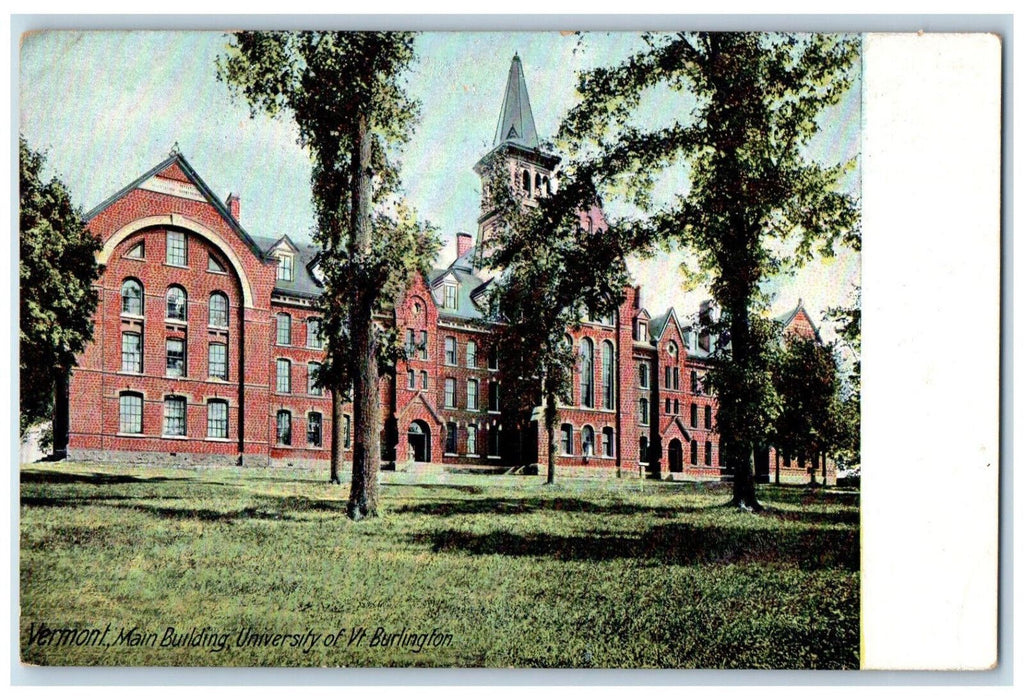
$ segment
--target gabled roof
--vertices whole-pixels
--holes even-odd
[[[779,316],[775,317],[775,320],[781,323],[784,330],[790,326],[800,313],[802,311],[814,334],[815,341],[821,342],[819,331],[811,316],[807,311],[802,302],[802,298],[799,298],[796,307],[792,310]]]
[[[670,307],[667,312],[657,317],[652,318],[649,324],[650,337],[656,341],[661,339],[668,325],[669,320],[673,320],[681,333],[683,328],[677,317],[674,307]]]
[[[231,228],[243,241],[252,252],[263,260],[267,259],[266,254],[233,216],[228,206],[216,196],[179,151],[173,150],[169,157],[106,199],[85,214],[85,218],[87,222],[94,218],[112,204],[160,173],[175,165],[179,168],[204,197],[218,212]]]
[[[492,146],[496,147],[505,142],[511,142],[533,149],[540,147],[520,58],[517,52],[512,60],[509,72],[498,124]]]

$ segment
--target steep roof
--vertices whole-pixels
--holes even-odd
[[[494,140],[492,145],[496,147],[505,142],[511,142],[533,149],[540,147],[521,62],[517,52],[512,60],[509,72],[503,101]]]
[[[775,320],[781,323],[784,330],[789,330],[792,324],[794,332],[800,333],[799,325],[801,320],[807,324],[813,333],[813,338],[820,343],[821,339],[818,328],[804,306],[801,298],[794,309],[775,318]]]
[[[232,215],[229,207],[218,197],[213,192],[176,147],[167,158],[103,201],[86,213],[85,218],[87,222],[94,218],[112,204],[162,172],[176,166],[199,191],[209,204],[214,207],[232,229],[243,241],[252,252],[265,261],[265,253],[250,235]]]

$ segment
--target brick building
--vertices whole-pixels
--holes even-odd
[[[327,462],[332,432],[330,396],[313,381],[324,355],[314,303],[322,288],[317,278],[317,249],[290,239],[253,237],[243,228],[240,197],[218,198],[180,153],[175,152],[87,214],[88,227],[102,240],[94,341],[80,357],[69,388],[68,458],[153,463],[271,465]],[[713,429],[715,402],[701,387],[715,340],[700,328],[697,318],[680,318],[673,308],[652,317],[637,287],[627,289],[615,317],[591,321],[569,333],[579,360],[571,401],[561,408],[557,463],[564,469],[634,475],[643,470],[669,478],[722,478],[721,445]],[[493,275],[479,264],[495,220],[484,193],[476,237],[458,232],[456,259],[410,285],[388,319],[405,337],[408,358],[381,382],[383,456],[401,465],[414,461],[499,468],[546,460],[547,444],[535,426],[526,434],[514,434],[503,425],[500,400],[501,360],[490,348],[491,331],[481,305]],[[540,149],[519,56],[513,59],[492,149],[474,168],[480,174],[498,153],[506,157],[512,179],[523,198],[542,197],[556,186],[557,157]],[[767,452],[758,458],[758,474],[764,479],[771,461],[787,478],[806,480],[806,471]],[[785,321],[795,332],[818,334],[807,313],[800,304]],[[581,213],[581,225],[599,231],[606,225],[600,210]],[[345,457],[350,458],[350,408],[345,407]]]

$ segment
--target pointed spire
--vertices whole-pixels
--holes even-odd
[[[512,61],[493,145],[495,147],[505,142],[513,142],[531,148],[539,148],[539,143],[520,58],[517,52]]]

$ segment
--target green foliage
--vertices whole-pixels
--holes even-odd
[[[833,452],[840,447],[840,385],[835,345],[823,345],[813,339],[792,335],[786,339],[775,380],[776,388],[782,402],[782,410],[778,418],[774,438],[774,443],[792,455],[803,455],[808,457],[824,452]]]
[[[314,32],[250,31],[233,33],[225,55],[217,58],[218,77],[249,104],[252,118],[262,113],[275,117],[289,115],[298,127],[300,145],[308,149],[313,162],[311,189],[318,224],[313,236],[323,252],[319,261],[325,289],[320,301],[327,352],[323,373],[327,386],[345,387],[351,384],[353,354],[349,329],[353,296],[359,292],[371,292],[373,313],[381,313],[395,301],[414,274],[425,270],[441,247],[433,226],[417,223],[414,214],[398,200],[398,150],[408,139],[419,114],[419,105],[405,94],[400,77],[413,61],[413,34],[408,32]],[[354,241],[353,202],[360,174],[354,168],[359,119],[368,120],[372,187],[371,246],[362,248]],[[385,366],[394,359],[385,353],[380,359]]]
[[[503,411],[510,425],[527,426],[533,408],[544,403],[544,424],[549,433],[558,422],[557,398],[570,394],[577,359],[566,330],[578,328],[584,319],[614,316],[623,298],[623,290],[630,281],[624,258],[629,246],[616,229],[587,231],[581,225],[581,215],[601,206],[590,174],[568,165],[562,172],[556,192],[526,203],[508,178],[509,164],[499,153],[485,172],[485,190],[499,219],[492,250],[488,252],[487,265],[502,271],[490,293],[490,301],[498,311],[495,338],[501,359]],[[549,456],[549,478],[553,479],[553,454]]]
[[[859,46],[857,40],[835,35],[769,35],[758,33],[645,34],[646,48],[617,66],[594,69],[581,76],[578,88],[582,98],[563,123],[559,136],[573,155],[586,161],[598,178],[598,190],[616,194],[642,211],[639,216],[622,218],[617,227],[632,231],[633,241],[677,242],[690,249],[714,297],[730,321],[730,364],[719,381],[719,400],[737,433],[722,438],[743,449],[730,449],[731,458],[746,460],[753,427],[767,423],[764,416],[774,411],[770,381],[763,375],[761,339],[753,313],[764,300],[760,284],[769,278],[816,255],[832,256],[837,243],[859,249],[858,199],[842,190],[842,180],[854,163],[820,164],[804,156],[824,108],[835,105],[850,86]],[[635,115],[650,90],[658,87],[691,95],[695,106],[666,125],[653,128],[635,125]],[[660,172],[684,162],[689,168],[689,182],[666,207],[654,207],[652,194]],[[736,479],[738,493],[746,480]]]
[[[46,156],[31,149],[24,137],[19,137],[20,201],[19,223],[20,233],[20,329],[19,338],[20,372],[20,428],[22,433],[33,423],[52,418],[55,378],[61,374],[67,375],[76,364],[75,356],[83,351],[93,334],[92,320],[98,300],[97,292],[92,286],[100,271],[95,259],[100,243],[85,227],[80,212],[73,206],[67,187],[56,177],[45,182],[40,178]]]
[[[44,665],[279,666],[415,666],[631,668],[857,668],[859,656],[859,507],[857,494],[765,486],[762,495],[773,511],[759,519],[720,506],[724,485],[667,483],[585,479],[544,487],[543,478],[446,474],[416,477],[387,471],[382,476],[388,495],[378,528],[347,521],[345,498],[304,471],[281,469],[258,477],[249,470],[154,469],[61,464],[25,466],[21,474],[21,646],[24,662]],[[215,653],[203,647],[26,647],[27,629],[40,620],[50,625],[123,626],[163,632],[168,627],[237,633],[244,626],[266,631],[332,633],[357,626],[428,632],[435,628],[453,635],[452,646],[421,651],[346,644],[305,653],[293,648],[235,648]]]

